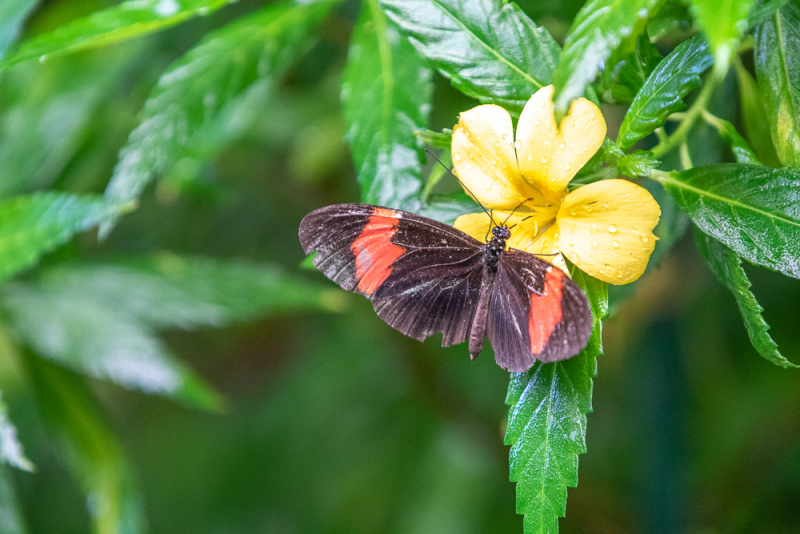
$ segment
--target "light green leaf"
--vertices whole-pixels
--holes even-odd
[[[36,263],[41,255],[66,242],[75,234],[86,230],[120,213],[120,207],[98,197],[73,195],[50,192],[12,198],[0,202],[0,280],[6,279],[17,272]]]
[[[785,368],[790,367],[799,367],[785,358],[778,350],[777,344],[773,341],[768,332],[769,326],[762,317],[763,308],[759,304],[750,290],[751,284],[741,264],[741,258],[734,252],[715,239],[695,229],[695,239],[699,250],[705,261],[720,282],[729,289],[735,298],[751,341],[754,347],[762,357],[775,364]]]
[[[65,370],[31,355],[26,355],[23,360],[31,380],[42,417],[49,428],[62,444],[68,464],[87,498],[87,506],[93,525],[93,532],[100,534],[137,534],[145,532],[145,521],[141,498],[132,480],[130,469],[117,441],[104,422],[96,401],[84,379]]]
[[[20,512],[19,505],[12,478],[7,467],[0,465],[0,531],[4,534],[27,534],[28,531],[25,525]]]
[[[17,63],[35,58],[41,61],[53,56],[94,47],[103,46],[129,39],[166,28],[198,15],[204,15],[217,10],[233,0],[128,0],[120,4],[73,21],[53,31],[33,38],[22,43],[17,50],[0,61],[0,69],[6,68]]]
[[[789,170],[742,164],[716,164],[674,173],[654,173],[654,177],[670,192],[682,209],[703,232],[721,241],[735,252],[752,263],[764,266],[796,278],[800,278],[800,175]]]
[[[524,530],[526,534],[558,532],[558,517],[563,517],[566,510],[567,487],[577,487],[578,455],[586,452],[586,414],[591,411],[592,378],[597,375],[596,358],[602,353],[601,320],[608,313],[607,284],[594,280],[575,268],[573,278],[587,294],[593,312],[594,326],[587,348],[573,358],[549,364],[537,363],[528,372],[512,373],[506,401],[510,408],[505,444],[510,446],[510,479],[517,483],[517,513],[525,515]]]
[[[757,164],[761,164],[756,155],[752,150],[745,139],[740,135],[732,123],[718,118],[709,114],[705,114],[704,117],[707,122],[716,128],[720,136],[730,147],[735,159],[738,163]]]
[[[542,87],[550,84],[558,55],[558,46],[546,30],[535,25],[515,4],[496,0],[382,0],[381,5],[391,19],[397,23],[420,53],[462,92],[485,103],[495,103],[518,114],[532,94]]]
[[[684,108],[685,104],[682,99],[693,89],[701,85],[700,75],[712,64],[713,59],[707,50],[707,44],[701,36],[683,42],[658,64],[634,99],[625,116],[617,137],[617,146],[626,151],[639,140],[650,134],[664,123],[669,115]]]
[[[7,406],[0,399],[0,463],[6,463],[19,469],[33,472],[34,466],[25,456],[22,446],[17,437],[17,429],[9,419]],[[2,520],[0,517],[0,531],[5,532],[2,529]]]
[[[37,287],[49,294],[63,294],[66,300],[71,296],[89,299],[97,305],[131,317],[146,324],[160,329],[169,328],[191,329],[203,326],[219,327],[260,317],[308,310],[341,311],[346,303],[346,295],[335,289],[328,289],[292,275],[275,266],[229,260],[225,261],[196,257],[185,257],[163,253],[159,255],[119,259],[98,264],[63,265],[45,270],[37,279]]]
[[[605,62],[625,37],[632,34],[637,24],[644,25],[651,11],[658,4],[657,0],[590,0],[577,15],[568,34],[554,76],[556,113],[566,114],[569,104],[573,99],[583,96],[587,85],[593,81]]]
[[[0,59],[4,56],[6,51],[10,44],[14,42],[26,17],[31,10],[32,12],[37,0],[3,0],[0,4]]]
[[[106,197],[115,201],[127,201],[135,199],[156,174],[163,172],[183,157],[192,155],[194,138],[203,138],[204,129],[213,128],[229,108],[227,106],[257,82],[274,83],[310,44],[309,34],[334,5],[334,1],[298,6],[283,3],[268,6],[255,13],[240,19],[210,34],[163,74],[145,105],[143,121],[131,134],[127,144],[120,152],[120,157],[106,191]],[[110,232],[110,224],[100,229],[103,234]]]
[[[12,332],[19,342],[34,349],[38,354],[73,370],[94,378],[111,381],[127,388],[170,397],[188,404],[209,409],[219,409],[221,402],[219,396],[194,375],[187,367],[173,357],[159,339],[125,312],[108,306],[89,295],[84,295],[46,283],[40,284],[7,284],[0,291],[2,308],[7,316]]]
[[[348,127],[347,137],[352,151],[364,202],[415,211],[419,210],[422,184],[422,169],[420,159],[420,146],[415,131],[426,127],[432,99],[431,71],[423,63],[410,43],[387,18],[378,5],[378,0],[364,0],[351,43],[347,66],[342,83],[342,99],[345,117]]]
[[[748,27],[748,17],[755,0],[692,0],[692,13],[698,24],[702,27],[714,54],[716,63],[728,66],[739,44],[739,40]]]
[[[781,162],[786,166],[800,167],[800,8],[790,3],[774,13],[770,19],[759,26],[756,31],[756,44],[754,52],[757,77],[770,126],[774,145]]]

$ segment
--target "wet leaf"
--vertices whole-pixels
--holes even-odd
[[[800,175],[787,169],[774,169],[764,166],[740,164],[716,164],[670,174],[660,173],[657,178],[699,229],[720,241],[749,262],[767,267],[792,277],[800,278]]]
[[[209,13],[220,8],[233,0],[129,0],[110,8],[96,12],[86,17],[75,20],[51,32],[34,37],[22,43],[19,48],[0,61],[0,69],[6,68],[17,63],[36,58],[43,61],[53,56],[94,47],[102,46],[133,38],[169,27],[192,17]]]
[[[239,19],[210,34],[164,73],[145,104],[142,122],[131,134],[126,146],[120,151],[120,157],[106,192],[106,197],[115,201],[127,201],[135,199],[156,174],[162,173],[183,157],[193,154],[192,144],[197,135],[203,139],[203,130],[214,127],[234,100],[257,82],[274,83],[310,44],[307,35],[322,20],[335,2],[331,1],[305,5],[299,7],[283,3],[268,6],[257,12]],[[110,232],[110,224],[101,228],[102,233]]]
[[[735,64],[740,96],[740,108],[747,139],[752,147],[759,160],[768,165],[775,167],[782,166],[773,145],[770,130],[770,123],[768,119],[761,92],[755,80],[748,70],[737,60]]]
[[[781,162],[786,166],[800,167],[800,8],[790,3],[774,13],[772,17],[758,27],[756,31],[756,44],[754,52],[757,78],[771,130],[773,143]]]
[[[415,211],[419,210],[422,184],[422,169],[420,159],[420,142],[414,132],[427,126],[432,97],[431,71],[424,64],[414,48],[380,9],[377,0],[364,0],[352,40],[342,86],[342,100],[348,129],[347,136],[353,155],[361,186],[363,202]]]
[[[462,92],[485,103],[494,103],[518,113],[536,90],[551,83],[558,55],[558,46],[546,30],[537,26],[513,3],[506,3],[499,0],[382,0],[381,5],[389,17],[396,22],[421,54]]]
[[[713,59],[702,36],[698,36],[682,43],[658,64],[634,99],[625,116],[618,135],[617,144],[621,149],[626,150],[633,146],[636,142],[650,134],[664,123],[669,115],[684,108],[685,104],[682,99],[692,90],[702,85],[699,75],[712,64]]]
[[[624,38],[632,34],[637,24],[644,25],[651,9],[657,4],[657,0],[591,0],[578,13],[566,38],[556,71],[553,76],[556,91],[554,97],[557,113],[566,114],[569,104],[573,99],[583,96],[587,85],[593,81],[611,54],[620,44]]]
[[[586,349],[573,358],[549,364],[537,363],[528,372],[512,373],[506,401],[510,408],[505,444],[510,446],[510,480],[517,483],[517,513],[525,515],[524,530],[525,534],[558,532],[558,517],[563,517],[566,510],[567,487],[576,487],[578,482],[578,455],[586,452],[586,414],[591,412],[592,378],[597,375],[596,359],[602,352],[601,319],[606,316],[608,299],[607,286],[575,269],[572,277],[587,293],[594,319],[594,329]]]
[[[48,192],[8,199],[0,202],[0,280],[8,278],[17,272],[36,263],[41,255],[64,243],[77,233],[82,232],[118,214],[121,207],[94,196],[82,196]]]
[[[776,344],[768,334],[769,326],[760,313],[764,311],[750,290],[751,284],[741,264],[741,258],[734,252],[715,239],[695,229],[695,239],[699,250],[706,263],[720,282],[731,291],[737,303],[750,339],[754,347],[762,357],[775,364],[785,368],[790,367],[798,367],[781,355]]]

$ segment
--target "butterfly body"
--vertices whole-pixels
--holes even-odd
[[[364,204],[339,204],[315,210],[303,219],[299,233],[301,243],[306,253],[317,252],[313,262],[324,274],[345,289],[359,293],[370,299],[378,315],[391,326],[420,341],[437,332],[443,333],[442,346],[448,346],[464,342],[468,336],[470,356],[474,359],[482,349],[485,337],[489,336],[498,365],[512,371],[525,371],[537,361],[555,361],[575,355],[587,344],[591,329],[591,312],[583,292],[563,272],[540,258],[522,251],[505,249],[511,231],[504,226],[493,227],[491,239],[485,244],[448,225],[408,212]]]

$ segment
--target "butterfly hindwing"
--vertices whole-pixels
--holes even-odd
[[[443,332],[443,346],[462,343],[469,331],[480,290],[483,266],[481,244],[466,234],[436,221],[403,211],[362,204],[340,204],[316,210],[304,219],[300,227],[300,239],[306,253],[317,251],[313,262],[324,274],[344,288],[364,295],[371,300],[378,315],[390,325],[405,334],[420,340],[437,332]]]
[[[529,369],[535,361],[552,362],[573,356],[585,347],[592,329],[592,317],[588,302],[580,288],[562,271],[536,256],[521,251],[513,250],[503,255],[499,263],[490,306],[487,333],[495,352],[497,363],[506,369],[517,372]]]

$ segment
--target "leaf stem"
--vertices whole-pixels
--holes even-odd
[[[652,149],[655,158],[659,159],[667,153],[684,142],[695,122],[702,114],[719,82],[724,78],[727,68],[723,65],[715,64],[713,72],[695,101],[690,108],[684,115],[677,129],[669,136]]]

